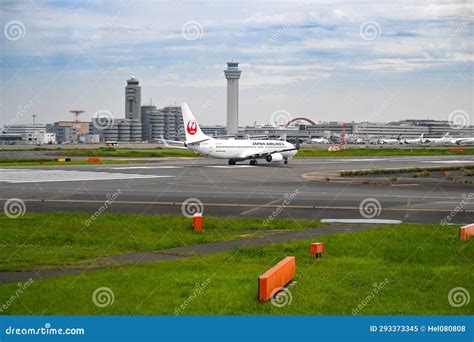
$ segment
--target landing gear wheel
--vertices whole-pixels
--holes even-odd
[[[288,164],[288,159],[285,159],[284,162],[285,165]]]
[[[254,165],[253,166],[257,165],[258,161],[257,163],[257,160],[250,160],[250,165]]]
[[[229,159],[228,164],[231,165],[236,165],[236,160],[234,159]]]

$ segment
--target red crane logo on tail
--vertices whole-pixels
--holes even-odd
[[[197,125],[196,121],[192,120],[187,123],[187,127],[186,127],[188,134],[193,135],[197,132]]]

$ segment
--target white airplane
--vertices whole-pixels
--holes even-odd
[[[385,138],[379,139],[378,143],[381,144],[389,144],[391,145],[398,144],[402,143],[401,139],[400,141],[401,135],[400,133],[396,138]]]
[[[323,138],[311,138],[311,143],[328,144],[329,144],[329,141],[327,139]]]
[[[215,158],[228,159],[228,165],[234,165],[239,161],[250,160],[250,165],[257,165],[257,159],[264,159],[269,163],[283,162],[287,164],[289,159],[292,159],[296,154],[299,147],[298,141],[295,146],[289,142],[277,140],[247,140],[225,139],[215,139],[204,134],[201,130],[197,121],[186,103],[181,105],[185,130],[186,140],[184,144],[185,147],[198,153],[204,156],[209,156]],[[162,139],[166,145],[166,141]]]
[[[458,138],[450,138],[449,136],[449,132],[447,132],[440,138],[430,138],[426,140],[428,142],[437,145],[443,145],[456,144],[457,140],[461,140]]]
[[[419,138],[411,139],[404,139],[404,143],[407,144],[423,144],[426,140],[423,139],[424,134],[421,134]]]
[[[473,145],[474,143],[474,137],[469,137],[465,138],[461,138],[456,141],[456,144],[461,145]]]

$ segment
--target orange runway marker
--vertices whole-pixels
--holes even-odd
[[[318,242],[314,243],[311,243],[310,246],[310,254],[313,254],[317,258],[321,257],[324,252],[324,247],[325,249],[324,243]]]
[[[469,241],[471,237],[474,237],[474,224],[470,224],[462,227],[460,227],[459,234],[459,239],[462,241]]]
[[[196,232],[201,232],[203,228],[203,223],[204,219],[202,215],[203,214],[197,213],[193,215],[193,230]]]

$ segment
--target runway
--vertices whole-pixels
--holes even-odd
[[[76,211],[96,212],[108,199],[107,212],[128,212],[148,214],[179,214],[182,210],[182,203],[189,199],[202,203],[205,215],[231,215],[245,217],[263,217],[329,219],[362,219],[368,215],[377,219],[394,219],[409,222],[423,222],[438,223],[456,209],[455,215],[448,221],[454,223],[474,223],[474,200],[465,200],[474,190],[473,184],[460,184],[444,179],[429,182],[415,179],[406,186],[388,186],[364,184],[340,184],[307,179],[302,176],[307,173],[375,168],[452,166],[474,164],[474,156],[393,157],[364,157],[304,158],[292,160],[289,165],[269,164],[263,161],[255,167],[244,164],[229,167],[226,160],[196,158],[157,160],[140,164],[120,164],[72,166],[4,168],[0,169],[0,199],[3,203],[10,198],[20,198],[25,204],[27,212]],[[374,212],[361,211],[361,203],[365,200],[377,204]]]

